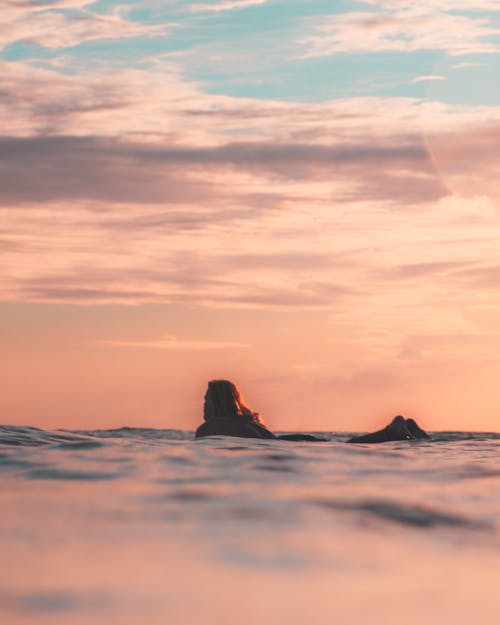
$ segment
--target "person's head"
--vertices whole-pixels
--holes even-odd
[[[208,383],[208,387],[205,395],[204,410],[204,417],[205,421],[217,417],[230,418],[258,419],[258,414],[249,409],[244,403],[240,393],[236,385],[227,380],[213,380]]]

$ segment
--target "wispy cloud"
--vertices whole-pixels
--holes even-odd
[[[473,17],[450,12],[424,5],[403,2],[390,4],[375,12],[349,12],[321,17],[321,23],[315,26],[313,34],[303,40],[305,48],[304,56],[310,57],[346,53],[397,51],[441,50],[453,55],[498,53],[500,46],[496,39],[500,34],[500,28],[485,17]],[[313,20],[309,18],[308,23],[312,24]]]
[[[418,76],[413,78],[411,81],[413,83],[427,82],[438,81],[446,80],[446,77],[441,75],[421,75],[423,76]]]
[[[139,348],[168,350],[191,351],[201,351],[246,348],[251,346],[248,344],[228,341],[196,340],[180,339],[174,336],[166,336],[158,339],[144,341],[118,340],[108,340],[100,341],[100,343],[111,347],[124,348]]]
[[[453,70],[459,69],[485,66],[485,64],[483,63],[469,62],[462,62],[460,63],[454,64],[452,67]]]
[[[267,3],[270,0],[224,0],[222,1],[207,3],[195,3],[190,6],[190,11],[201,12],[211,11],[216,12],[240,9],[260,5]]]
[[[95,4],[95,0],[4,0],[4,8],[9,9],[22,9],[28,11],[39,12],[43,10],[56,9],[80,8]]]
[[[195,84],[187,83],[176,73],[129,70],[81,72],[77,77],[17,64],[3,63],[2,115],[12,134],[0,140],[0,209],[7,216],[0,231],[6,263],[0,284],[5,298],[86,303],[121,302],[125,303],[162,302],[231,307],[320,309],[335,306],[339,312],[395,282],[390,268],[416,265],[424,247],[429,268],[442,268],[433,275],[453,291],[462,288],[441,263],[459,261],[467,244],[452,241],[475,234],[477,255],[469,268],[494,265],[492,241],[496,238],[497,171],[500,166],[500,110],[496,107],[460,107],[408,99],[357,98],[314,104],[264,101],[206,94]],[[420,282],[422,270],[405,269],[407,284]],[[244,127],[247,132],[236,143],[233,129]]]
[[[50,10],[46,9],[80,9],[92,3],[82,0],[68,0],[43,4],[32,2],[14,2],[10,0],[0,15],[0,50],[17,41],[29,42],[51,49],[72,47],[88,41],[103,39],[116,39],[136,37],[164,36],[169,30],[170,25],[132,22],[114,14],[98,14],[88,10],[71,13]]]
[[[470,11],[474,12],[495,11],[500,11],[500,0],[440,0],[437,4],[435,0],[361,0],[362,4],[374,5],[383,8],[393,9],[412,8],[419,8],[434,9],[438,8],[441,11]]]

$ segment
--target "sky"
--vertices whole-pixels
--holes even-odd
[[[201,422],[203,397],[208,379],[231,378],[272,430],[366,431],[383,425],[396,414],[415,417],[426,430],[500,430],[500,182],[500,0],[365,0],[361,2],[314,0],[136,0],[3,0],[0,16],[0,328],[0,422],[53,428],[162,427],[193,429]]]

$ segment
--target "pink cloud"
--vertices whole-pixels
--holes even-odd
[[[223,0],[218,2],[206,3],[197,3],[190,6],[190,10],[197,12],[210,11],[218,12],[223,11],[239,9],[254,6],[261,5],[266,3],[270,0]]]
[[[3,114],[12,136],[1,139],[0,196],[4,267],[0,284],[6,300],[92,304],[134,304],[155,303],[238,309],[330,312],[332,327],[349,338],[349,348],[337,348],[347,371],[369,371],[399,355],[408,332],[475,332],[476,325],[465,318],[482,317],[494,299],[499,227],[496,206],[500,110],[496,107],[468,108],[408,99],[358,98],[316,104],[256,101],[204,94],[196,84],[186,83],[173,68],[165,72],[130,70],[84,72],[75,76],[4,62]],[[233,128],[246,128],[245,141],[235,143]],[[353,357],[367,341],[371,346],[357,363]]]
[[[247,348],[249,344],[227,341],[201,340],[192,340],[180,339],[174,336],[166,336],[158,339],[138,341],[126,340],[111,340],[101,341],[102,344],[112,347],[154,349],[166,350],[189,351],[202,351]]]
[[[37,12],[53,9],[82,8],[91,4],[95,4],[95,0],[4,0],[5,9],[14,9]]]
[[[475,11],[479,12],[488,11],[500,11],[500,4],[499,0],[439,0],[439,7],[436,7],[436,0],[362,0],[363,4],[375,5],[382,8],[389,9],[414,8],[419,8],[434,9],[439,8],[440,11]]]
[[[67,0],[42,4],[25,1],[21,2],[14,2],[10,0],[0,14],[0,50],[17,41],[26,41],[53,49],[75,46],[86,41],[101,39],[114,39],[144,36],[157,36],[164,35],[169,29],[169,25],[143,24],[129,21],[117,15],[110,14],[106,15],[98,14],[87,11],[75,15],[51,11],[46,9],[75,8],[81,8],[91,3],[84,0]]]
[[[500,28],[493,26],[487,18],[460,15],[430,6],[411,3],[391,3],[386,10],[379,12],[362,12],[342,13],[326,17],[322,16],[321,23],[315,27],[314,34],[303,40],[306,50],[304,55],[309,57],[330,55],[345,52],[352,53],[394,51],[443,50],[452,55],[497,53],[500,48],[491,38],[500,35]]]

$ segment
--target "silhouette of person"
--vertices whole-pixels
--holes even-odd
[[[209,382],[204,401],[204,423],[197,428],[196,437],[216,435],[224,435],[248,438],[260,438],[271,439],[276,437],[264,424],[260,418],[258,413],[253,411],[245,405],[238,389],[232,382],[225,380],[214,380]]]
[[[227,380],[213,380],[208,383],[204,404],[204,422],[196,429],[196,438],[221,435],[247,438],[276,439],[298,441],[325,441],[329,439],[316,437],[308,434],[298,434],[276,435],[265,425],[259,414],[246,406],[236,385]],[[389,441],[430,438],[428,434],[421,429],[413,419],[405,419],[401,416],[397,416],[386,428],[373,433],[351,438],[345,442],[356,443],[377,443]]]
[[[377,443],[390,441],[422,439],[430,439],[430,436],[424,430],[423,431],[413,419],[406,419],[398,414],[385,428],[378,431],[359,436],[354,437],[345,442],[352,443]]]

